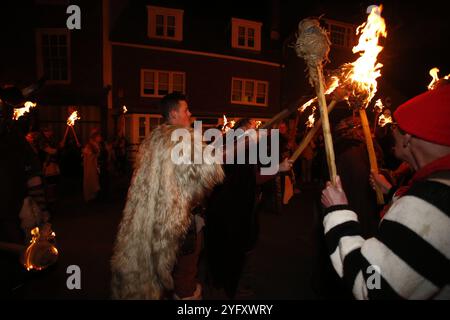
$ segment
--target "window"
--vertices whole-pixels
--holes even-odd
[[[253,21],[234,18],[232,18],[232,48],[238,48],[259,51],[261,50],[261,29],[262,23]]]
[[[66,84],[70,83],[70,33],[65,29],[39,29],[37,32],[37,47],[38,69],[38,77],[46,76],[49,83],[59,83]]]
[[[248,79],[236,78],[232,78],[232,86],[231,103],[262,106],[268,106],[268,81],[263,81]]]
[[[179,9],[166,8],[162,7],[151,6],[147,6],[148,12],[148,36],[151,38],[172,40],[179,41],[183,41],[183,15],[184,11]]]
[[[331,44],[338,47],[347,48],[351,48],[355,45],[354,40],[355,42],[355,34],[356,30],[354,25],[328,19],[323,19],[322,21],[325,29],[329,33]]]
[[[169,93],[177,92],[185,94],[185,72],[171,71],[141,69],[141,97],[161,97]]]

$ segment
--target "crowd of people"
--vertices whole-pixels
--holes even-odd
[[[307,186],[325,186],[320,196],[323,227],[322,247],[329,257],[317,271],[324,272],[328,264],[347,293],[358,299],[450,299],[448,271],[450,267],[450,120],[450,85],[444,84],[403,103],[393,114],[394,122],[375,129],[373,139],[380,170],[374,173],[371,169],[361,121],[353,115],[343,119],[333,127],[333,138],[338,176],[335,181],[329,181],[322,136],[318,134],[303,152],[296,164],[289,160],[305,133],[290,132],[287,121],[279,123],[279,165],[276,174],[265,176],[260,174],[261,163],[253,164],[175,164],[170,157],[175,143],[171,138],[174,131],[181,128],[192,132],[191,115],[186,97],[178,93],[167,94],[161,101],[161,110],[165,123],[156,128],[141,144],[113,250],[111,290],[113,299],[173,299],[200,300],[205,285],[221,291],[227,299],[239,298],[244,274],[248,271],[259,235],[258,213],[262,210],[280,214],[293,196]],[[55,139],[51,128],[28,132],[24,138],[7,116],[11,108],[18,104],[7,90],[2,89],[1,149],[7,148],[0,167],[5,178],[2,187],[0,241],[23,243],[23,234],[17,221],[24,197],[33,197],[43,213],[36,224],[48,223],[52,205],[57,199],[57,191],[61,173],[60,162],[61,146]],[[126,143],[122,136],[114,144],[106,143],[98,129],[94,129],[81,151],[83,161],[83,192],[85,201],[107,198],[111,170],[126,171]],[[243,117],[233,127],[245,132],[256,129],[256,121]],[[206,144],[193,141],[183,141],[191,152],[204,149]],[[199,262],[202,252],[205,258],[206,277],[199,279]],[[374,189],[382,190],[386,205],[379,206]],[[0,268],[12,270],[11,256],[7,256]],[[379,279],[374,285],[368,286],[374,270]],[[236,138],[225,143],[237,143]],[[13,166],[17,171],[5,170]]]

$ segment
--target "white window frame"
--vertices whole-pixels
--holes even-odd
[[[261,51],[261,31],[262,23],[260,22],[254,21],[235,18],[232,18],[232,39],[231,43],[233,48],[243,49],[255,51]],[[245,44],[240,46],[239,42],[239,27],[245,28]],[[254,46],[249,46],[249,34],[248,29],[254,29]]]
[[[66,35],[67,53],[67,80],[54,80],[49,78],[47,81],[48,84],[71,84],[71,33],[65,28],[40,28],[36,30],[36,47],[37,55],[36,53],[37,65],[37,70],[38,78],[41,78],[44,74],[44,63],[42,37],[44,35]]]
[[[163,7],[151,6],[147,6],[148,30],[147,29],[149,38],[170,40],[179,41],[183,41],[183,20],[184,10],[180,9],[167,8]],[[175,32],[174,36],[168,36],[168,25],[167,23],[169,15],[175,17]],[[164,17],[163,28],[163,35],[158,35],[156,32],[156,18],[158,14]]]
[[[338,21],[330,19],[322,18],[322,20],[325,24],[326,28],[325,28],[329,35],[330,40],[333,46],[341,48],[350,48],[350,49],[355,45],[356,31],[356,26],[351,24]],[[333,40],[332,33],[332,26],[340,27],[345,29],[344,38],[344,44],[339,44],[335,42],[331,41]]]
[[[164,96],[166,94],[159,94],[159,73],[168,73],[169,77],[168,89],[168,93],[172,93],[174,85],[173,78],[174,80],[174,75],[178,74],[183,76],[183,89],[182,93],[185,94],[186,90],[186,73],[181,71],[156,70],[154,69],[141,69],[141,97],[155,97],[159,98]],[[148,94],[144,92],[145,86],[145,72],[152,72],[155,74],[154,78],[154,82],[155,94]]]
[[[230,99],[232,104],[248,105],[255,106],[268,106],[269,90],[269,82],[267,81],[252,79],[242,78],[236,77],[232,77],[231,82],[231,95]],[[241,81],[242,83],[242,91],[241,100],[233,100],[234,85],[234,81]],[[253,83],[253,95],[254,99],[251,101],[245,101],[245,82],[249,82]],[[265,95],[265,99],[264,103],[258,103],[257,101],[257,97],[258,91],[257,93],[258,84],[264,84],[266,88]]]

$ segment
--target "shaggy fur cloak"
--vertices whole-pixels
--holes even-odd
[[[179,142],[170,141],[173,131],[181,127],[166,125],[162,125],[155,129],[142,143],[139,150],[136,168],[131,182],[123,215],[119,228],[111,262],[112,272],[112,297],[116,299],[161,299],[164,291],[173,289],[172,271],[176,261],[180,240],[184,237],[191,222],[190,209],[203,199],[207,192],[211,191],[215,185],[222,182],[224,175],[222,168],[219,164],[182,164],[176,165],[171,159],[172,148]],[[204,145],[186,139],[181,141],[192,156],[192,147],[201,152]],[[192,129],[188,129],[192,138],[193,134]]]

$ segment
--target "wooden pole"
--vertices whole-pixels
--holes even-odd
[[[70,126],[72,130],[77,146],[80,147],[80,144],[76,133],[73,126]]]
[[[69,127],[67,124],[64,136],[61,145],[62,143],[62,147],[64,147],[66,142],[67,136],[69,131]]]
[[[308,133],[301,142],[297,149],[295,151],[290,158],[290,160],[294,161],[298,160],[297,159],[309,144],[322,126],[322,120],[321,118],[316,121],[314,126]],[[333,109],[337,102],[338,101],[334,100],[329,104],[328,109],[328,113],[330,113]]]
[[[330,181],[334,186],[337,174],[335,162],[335,158],[333,145],[331,133],[325,96],[324,83],[322,71],[321,66],[317,66],[316,71],[318,75],[317,80],[318,83],[315,84],[315,88],[318,99],[319,106],[320,112],[325,145],[326,156],[330,177]]]
[[[361,117],[361,122],[365,138],[369,159],[371,171],[378,173],[378,165],[372,138],[370,129],[366,112],[365,108],[359,109],[360,119]],[[376,187],[377,204],[384,204],[384,198],[382,193],[380,189]]]
[[[26,248],[24,245],[22,245],[14,243],[4,242],[0,242],[0,250],[19,254],[23,254]]]

